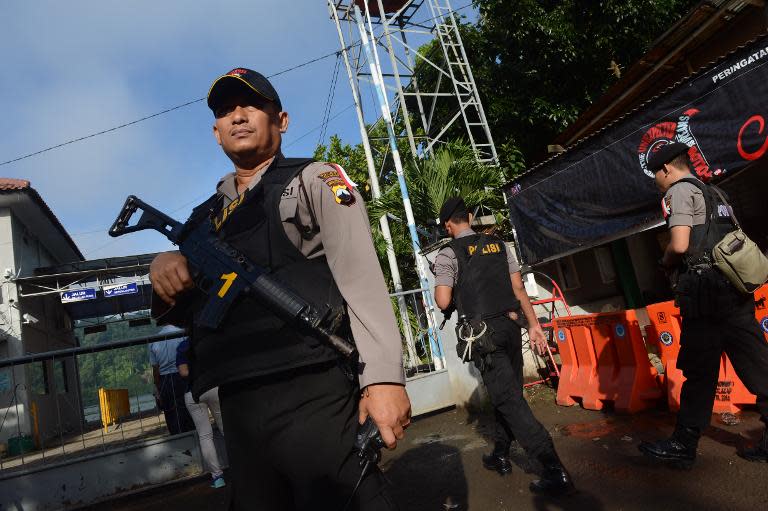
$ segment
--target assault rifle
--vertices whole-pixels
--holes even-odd
[[[322,313],[280,281],[271,276],[267,270],[256,265],[236,249],[216,236],[209,223],[204,222],[188,230],[180,223],[132,195],[127,198],[121,211],[109,231],[110,236],[116,237],[149,228],[158,231],[179,247],[180,253],[186,257],[196,286],[207,296],[207,301],[195,321],[198,326],[214,329],[218,327],[232,304],[240,295],[248,295],[253,297],[281,319],[307,332],[312,333],[328,343],[345,357],[350,358],[355,351],[354,346],[340,337],[333,334],[340,315],[330,308]],[[142,214],[134,225],[129,224],[137,210]]]

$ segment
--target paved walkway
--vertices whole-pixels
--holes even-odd
[[[118,424],[109,426],[106,431],[101,427],[95,427],[92,423],[88,429],[81,434],[68,434],[63,437],[53,436],[46,441],[46,448],[11,457],[4,457],[0,459],[0,474],[7,474],[14,470],[22,470],[58,462],[96,452],[107,450],[117,446],[130,445],[138,440],[145,440],[169,435],[163,414],[154,410],[135,415]]]
[[[539,387],[530,398],[535,413],[552,434],[562,457],[569,468],[579,490],[575,496],[559,499],[536,497],[529,493],[528,484],[536,476],[525,472],[530,466],[522,451],[513,453],[517,466],[511,475],[503,477],[482,468],[480,457],[489,447],[492,424],[489,414],[469,414],[463,410],[451,410],[416,420],[408,431],[407,439],[395,452],[385,454],[382,466],[393,485],[393,492],[404,511],[451,510],[497,511],[614,511],[680,510],[756,511],[768,508],[768,465],[749,463],[735,456],[735,447],[746,439],[756,439],[762,430],[756,414],[748,411],[740,415],[741,424],[728,427],[714,415],[711,427],[700,445],[698,462],[690,472],[655,466],[636,450],[640,439],[652,439],[669,435],[675,418],[665,411],[650,411],[631,417],[555,406],[551,390]],[[157,511],[225,510],[226,490],[209,489],[207,479],[171,486],[103,504],[98,509]]]

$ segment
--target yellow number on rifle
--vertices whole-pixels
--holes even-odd
[[[228,291],[237,276],[236,272],[231,272],[233,273],[224,274],[219,278],[225,282],[220,289],[217,294],[222,299]]]

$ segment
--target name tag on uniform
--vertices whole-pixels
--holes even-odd
[[[281,200],[298,197],[298,184],[293,183],[286,187],[283,192],[282,191]]]
[[[719,217],[729,217],[731,216],[730,211],[728,206],[723,204],[718,204],[717,212]]]
[[[495,242],[493,243],[489,243],[482,246],[481,251],[481,255],[494,254],[501,253],[501,247],[499,243]],[[470,257],[476,252],[478,248],[477,246],[469,246],[468,249]]]

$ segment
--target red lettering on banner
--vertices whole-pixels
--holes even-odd
[[[712,173],[708,164],[699,150],[697,146],[691,146],[688,151],[688,155],[692,165],[697,175],[705,181],[712,177]]]
[[[675,132],[677,124],[674,122],[664,122],[655,125],[644,134],[641,140],[638,150],[639,153],[646,153],[651,145],[660,139],[673,141],[675,137]]]
[[[768,137],[761,147],[756,152],[748,152],[743,148],[742,141],[742,137],[745,130],[749,125],[756,122],[759,126],[758,130],[758,134],[762,134],[765,124],[764,118],[760,115],[755,115],[751,117],[744,123],[739,132],[737,142],[737,149],[742,158],[751,161],[759,159],[765,154],[768,149]]]

